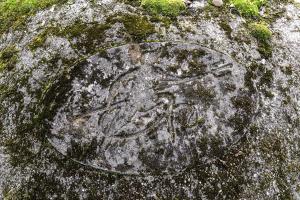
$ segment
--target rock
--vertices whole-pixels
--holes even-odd
[[[126,45],[110,49],[103,55],[95,54],[76,70],[83,70],[83,77],[97,77],[86,82],[85,78],[74,77],[71,85],[75,86],[68,91],[68,100],[54,117],[52,124],[52,130],[49,139],[50,143],[63,154],[67,155],[68,149],[72,149],[72,141],[62,138],[72,138],[76,141],[96,142],[98,147],[93,158],[86,160],[85,164],[96,168],[123,174],[146,174],[153,175],[153,155],[155,155],[156,173],[169,174],[175,174],[180,173],[191,164],[193,151],[197,148],[195,144],[203,125],[211,127],[207,129],[207,133],[213,132],[215,127],[220,127],[222,134],[231,135],[231,130],[216,116],[210,116],[210,109],[217,110],[226,122],[233,117],[229,111],[219,106],[222,105],[228,108],[235,106],[228,99],[237,97],[243,98],[239,86],[244,84],[240,77],[244,76],[245,71],[241,71],[239,66],[227,56],[194,44],[184,43],[163,43],[154,43],[135,45]],[[156,155],[157,147],[164,149],[169,150]],[[85,108],[78,104],[81,100],[86,102]],[[134,59],[134,54],[139,54],[139,63]],[[187,142],[187,136],[193,137],[194,141]],[[127,64],[118,66],[118,70],[111,70],[117,67],[118,63],[125,63]],[[114,83],[110,85],[102,85],[104,81]],[[248,115],[252,115],[255,111],[250,108]],[[201,68],[195,70],[194,66],[201,64]],[[83,93],[87,93],[85,99],[79,96]],[[229,92],[226,88],[229,84],[231,88]],[[82,162],[74,155],[74,160]],[[85,133],[84,136],[80,134],[82,129]],[[111,79],[106,79],[103,77],[116,77]],[[119,153],[114,149],[118,145]],[[185,136],[180,132],[185,129]],[[193,55],[185,54],[193,51]],[[215,90],[219,87],[225,90]],[[81,126],[76,122],[80,120]],[[87,92],[86,88],[92,88]],[[73,126],[75,120],[77,126]],[[241,139],[237,136],[235,140]],[[105,157],[99,156],[103,153]],[[185,64],[184,69],[181,63]]]
[[[219,7],[220,7],[224,4],[222,0],[212,0],[213,5]]]
[[[0,199],[207,199],[296,199],[300,196],[298,190],[300,161],[299,157],[300,125],[300,58],[299,7],[287,2],[269,4],[266,25],[271,33],[262,39],[252,32],[247,22],[260,23],[261,18],[257,19],[214,8],[205,1],[193,2],[183,13],[176,17],[150,14],[135,1],[103,1],[73,0],[59,3],[52,7],[45,7],[23,14],[11,25],[12,19],[5,22],[8,28],[0,35]],[[201,4],[201,11],[192,6]]]
[[[195,9],[204,8],[205,6],[205,2],[201,1],[202,2],[197,1],[193,1],[190,5],[190,7]]]

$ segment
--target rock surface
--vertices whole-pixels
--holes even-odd
[[[218,7],[222,6],[224,4],[222,0],[214,0],[212,1],[213,5],[214,5]]]
[[[271,41],[272,55],[265,56],[259,43],[247,30],[247,20],[225,6],[217,8],[204,1],[191,2],[186,11],[176,18],[152,15],[131,1],[106,0],[102,1],[74,0],[42,10],[30,17],[22,28],[9,30],[0,37],[0,52],[12,52],[4,69],[0,71],[0,198],[11,199],[300,199],[300,193],[300,145],[300,70],[300,10],[295,3],[274,2],[260,14],[268,19],[273,36]]]

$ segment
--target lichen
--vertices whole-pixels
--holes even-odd
[[[141,5],[147,10],[153,13],[158,14],[162,14],[168,16],[174,17],[178,15],[186,8],[185,4],[183,0],[142,0]]]

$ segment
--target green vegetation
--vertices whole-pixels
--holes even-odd
[[[224,20],[220,22],[219,21],[219,26],[223,29],[228,38],[232,39],[232,38],[231,34],[233,30],[232,29],[228,23],[228,22]]]
[[[148,21],[146,17],[140,17],[132,15],[128,15],[130,16],[127,16],[122,20],[125,27],[128,33],[134,37],[134,39],[140,40],[155,32],[154,26]]]
[[[266,24],[262,22],[258,22],[260,23],[251,23],[249,26],[251,35],[257,39],[258,43],[258,51],[265,57],[270,57],[272,53],[272,49],[270,44],[270,40],[272,36],[272,33]]]
[[[273,98],[273,94],[271,90],[272,84],[273,86],[274,77],[273,72],[272,70],[265,67],[264,66],[264,65],[253,62],[247,69],[247,71],[244,77],[245,83],[245,87],[249,89],[249,94],[253,94],[259,91],[265,95],[265,97],[269,98]]]
[[[48,36],[53,34],[54,35],[58,33],[59,33],[59,29],[58,28],[50,27],[46,29],[41,33],[39,34],[29,43],[29,49],[32,50],[32,51],[37,49],[38,48],[43,46]]]
[[[174,17],[180,14],[180,12],[184,10],[186,8],[185,4],[183,0],[142,0],[141,4],[144,8],[153,13],[158,14],[162,14],[168,16]]]
[[[123,23],[124,27],[124,31],[129,41],[136,41],[138,42],[143,41],[151,34],[155,33],[155,28],[153,24],[147,19],[147,17],[129,14],[118,14],[112,16],[108,18],[106,22],[102,24],[96,23],[85,23],[80,21],[76,21],[75,23],[63,28],[61,27],[48,27],[36,36],[28,45],[29,49],[32,51],[44,46],[45,42],[49,36],[57,36],[67,38],[71,43],[74,49],[78,50],[82,53],[93,53],[97,49],[102,48],[101,45],[103,43],[105,36],[105,32],[110,29],[113,24],[118,23]],[[76,43],[72,42],[76,37]]]
[[[10,28],[15,28],[20,26],[23,25],[28,17],[33,14],[37,11],[41,9],[43,9],[57,3],[63,3],[67,1],[68,0],[1,0],[0,3],[0,34],[6,31]]]
[[[262,5],[266,3],[266,0],[231,0],[231,2],[234,6],[240,13],[242,15],[247,17],[251,17],[258,16],[259,14],[259,9]]]
[[[141,16],[129,14],[125,14],[121,15],[117,14],[110,19],[108,19],[107,23],[112,24],[119,22],[121,22],[123,23],[127,33],[130,35],[131,39],[135,41],[141,41],[151,34],[155,33],[155,28],[153,24],[144,16]]]
[[[87,53],[92,53],[95,49],[98,44],[101,44],[105,35],[105,31],[111,27],[109,23],[104,24],[92,23],[85,23],[78,21],[73,24],[69,26],[63,28],[59,27],[48,27],[35,37],[28,45],[29,48],[32,52],[38,48],[43,47],[46,41],[49,36],[57,36],[64,37],[70,40],[77,38],[77,43],[72,43],[74,48],[78,50],[83,51]]]
[[[111,25],[107,23],[103,24],[93,23],[84,23],[80,21],[79,21],[69,26],[64,29],[57,32],[56,35],[69,38],[71,40],[75,38],[79,39],[78,40],[76,44],[73,44],[75,49],[80,50],[78,51],[83,51],[86,53],[90,53],[94,52],[98,45],[99,45],[104,41],[105,35],[105,31],[109,29]]]
[[[269,29],[265,23],[251,23],[249,26],[249,27],[251,31],[252,36],[253,36],[260,42],[266,42],[271,39],[272,35],[272,33]]]
[[[9,70],[13,69],[17,61],[17,55],[16,55],[18,51],[16,50],[15,46],[8,46],[8,47],[4,49],[4,50],[0,52],[0,72],[5,69]]]
[[[260,8],[268,2],[267,0],[230,0],[230,2],[237,10],[242,16],[247,18],[247,23],[251,24],[247,27],[250,32],[251,35],[257,39],[258,43],[258,50],[262,56],[262,57],[267,58],[271,56],[272,54],[272,48],[270,42],[271,36],[272,38],[272,33],[265,22],[252,22],[255,21],[262,20],[262,19],[259,14],[259,12]],[[223,28],[227,29],[226,28],[223,24]]]

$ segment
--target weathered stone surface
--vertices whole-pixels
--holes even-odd
[[[299,198],[299,168],[300,88],[299,67],[300,55],[299,8],[296,4],[285,2],[272,3],[261,10],[261,15],[267,18],[273,35],[272,40],[264,44],[252,37],[247,25],[252,20],[241,17],[227,4],[219,8],[209,5],[207,1],[190,2],[185,13],[175,18],[152,15],[146,12],[133,1],[97,1],[75,0],[62,5],[56,5],[41,11],[30,17],[22,28],[9,30],[0,37],[0,147],[0,198],[13,199],[295,199]]]
[[[192,163],[197,151],[196,142],[205,135],[217,134],[228,141],[235,141],[242,136],[233,135],[234,127],[230,125],[230,121],[235,115],[234,101],[247,100],[252,108],[247,109],[249,124],[257,106],[254,100],[250,97],[246,97],[241,88],[245,71],[226,55],[191,43],[178,43],[154,42],[150,43],[131,44],[113,48],[99,54],[91,56],[72,69],[77,71],[78,75],[74,77],[71,83],[72,87],[65,95],[67,102],[63,104],[55,116],[53,121],[50,141],[53,146],[64,155],[68,155],[78,162],[104,170],[122,173],[139,174],[181,173]],[[91,146],[87,155],[78,155],[78,150],[83,144]]]

